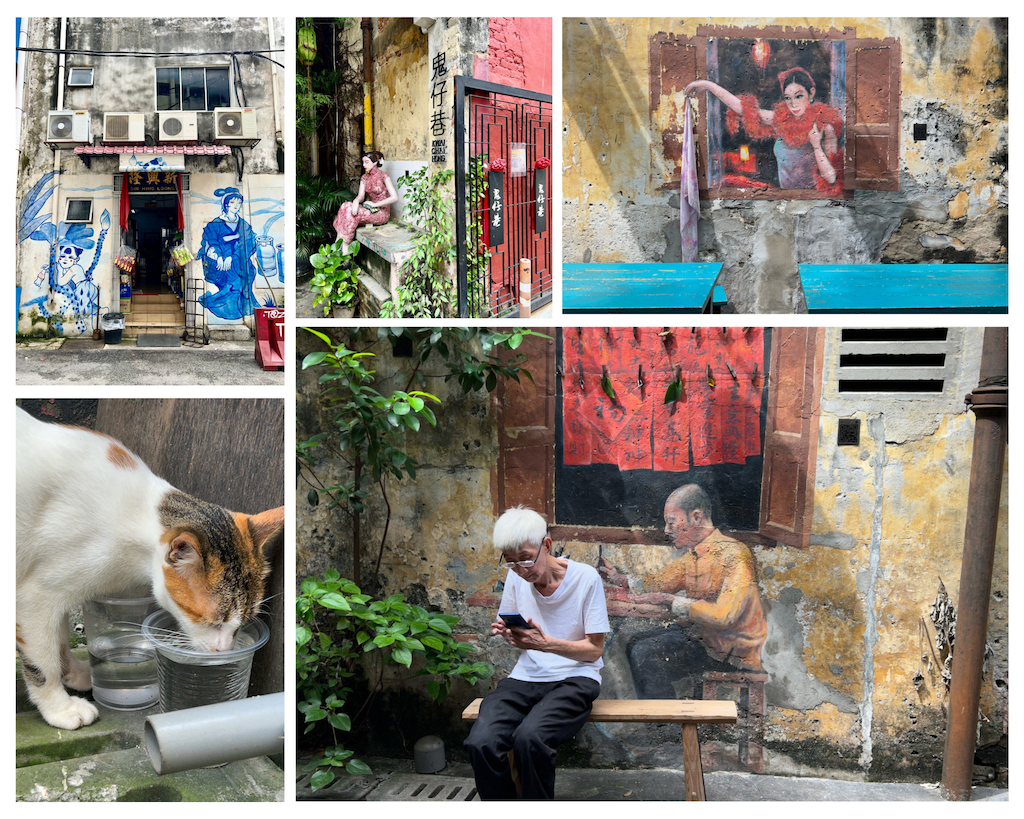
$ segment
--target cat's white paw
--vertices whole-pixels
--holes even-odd
[[[62,679],[63,684],[75,690],[82,691],[89,691],[92,687],[90,667],[88,662],[77,658],[71,658],[69,669]]]
[[[44,711],[42,715],[49,724],[57,728],[72,730],[88,725],[95,721],[99,715],[98,709],[90,702],[84,699],[76,697],[69,697],[67,706],[61,709]]]

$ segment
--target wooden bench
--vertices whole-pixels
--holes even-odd
[[[737,704],[732,701],[704,700],[621,700],[599,699],[594,704],[588,722],[648,723],[673,723],[681,725],[684,767],[685,799],[689,801],[706,801],[698,734],[698,725],[707,723],[737,723]],[[464,720],[472,721],[478,719],[481,699],[477,698],[465,709],[462,716]]]
[[[725,300],[725,291],[721,286],[715,287],[715,281],[722,267],[721,263],[599,263],[588,264],[568,263],[562,265],[562,286],[563,312],[624,312],[635,313],[650,312],[705,313],[720,312]]]
[[[1008,313],[1008,264],[864,264],[822,265],[802,264],[798,266],[808,313],[870,313],[893,312]]]

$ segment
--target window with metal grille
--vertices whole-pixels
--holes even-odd
[[[211,111],[219,107],[230,106],[229,67],[186,67],[156,67],[156,111]]]
[[[837,378],[839,394],[861,393],[926,393],[941,394],[952,374],[953,358],[950,354],[950,331],[946,328],[865,328],[841,330]]]

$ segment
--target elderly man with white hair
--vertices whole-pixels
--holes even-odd
[[[589,717],[593,701],[600,694],[603,642],[609,626],[602,580],[595,567],[554,557],[545,519],[535,511],[521,507],[507,510],[496,522],[493,534],[494,548],[500,553],[499,564],[508,568],[498,617],[491,630],[522,652],[512,672],[483,701],[478,718],[464,744],[474,768],[478,793],[482,800],[515,799],[518,795],[508,757],[511,749],[523,799],[554,799],[556,749],[575,735]],[[499,615],[519,613],[528,627],[510,627]]]

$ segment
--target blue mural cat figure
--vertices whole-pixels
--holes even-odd
[[[199,253],[203,263],[206,280],[218,288],[216,293],[204,293],[198,301],[214,315],[224,320],[238,320],[253,313],[256,305],[253,288],[257,273],[254,259],[257,249],[256,236],[250,224],[239,216],[244,199],[237,188],[229,187],[215,190],[215,195],[223,197],[220,216],[208,222],[205,228]]]

